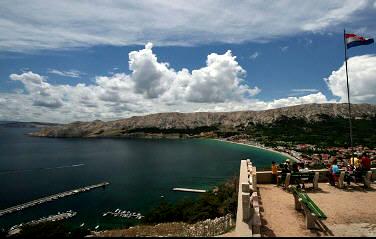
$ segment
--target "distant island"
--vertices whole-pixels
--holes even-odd
[[[0,126],[6,127],[17,128],[41,128],[57,126],[58,126],[62,124],[53,123],[41,122],[27,122],[9,121],[0,121]]]
[[[30,134],[33,136],[46,137],[71,137],[94,138],[104,137],[135,138],[223,138],[240,135],[245,135],[262,144],[272,146],[278,142],[305,143],[317,144],[324,143],[333,146],[343,146],[348,145],[348,104],[329,104],[308,104],[261,111],[215,112],[177,113],[161,113],[142,116],[136,116],[129,118],[106,122],[98,120],[90,122],[75,122],[68,124],[46,127]],[[352,111],[354,134],[354,142],[371,147],[376,145],[376,104],[352,104]]]

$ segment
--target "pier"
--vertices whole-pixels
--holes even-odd
[[[18,233],[21,231],[21,227],[29,225],[36,225],[42,223],[49,222],[53,222],[68,219],[75,216],[77,213],[71,210],[68,211],[63,213],[59,213],[55,215],[51,215],[47,217],[39,218],[41,219],[31,221],[26,223],[22,223],[18,225],[16,225],[10,228],[8,232],[8,235],[13,235]]]
[[[1,210],[0,211],[0,216],[2,216],[8,214],[28,208],[34,206],[61,198],[73,195],[91,190],[96,188],[103,187],[110,184],[109,182],[104,182],[97,184],[75,189],[52,195],[38,199],[22,204]]]
[[[204,193],[207,191],[205,190],[196,189],[182,188],[174,188],[171,190],[175,191],[190,192],[200,193]]]

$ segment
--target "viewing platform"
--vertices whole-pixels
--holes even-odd
[[[97,184],[79,188],[71,190],[56,194],[41,198],[22,204],[1,210],[0,211],[0,216],[1,216],[15,212],[34,206],[61,198],[74,195],[80,193],[88,191],[96,188],[103,187],[104,187],[110,184],[109,182],[104,182]]]
[[[334,186],[330,185],[327,176],[327,169],[321,170],[309,170],[308,174],[312,176],[312,180],[306,181],[305,189],[294,190],[296,184],[294,174],[288,175],[292,178],[291,182],[287,176],[285,180],[281,181],[280,186],[272,183],[271,171],[265,171],[257,172],[255,167],[250,160],[241,160],[238,190],[238,202],[236,224],[235,230],[221,236],[245,237],[312,236],[376,236],[376,208],[373,204],[376,199],[375,176],[376,168],[371,168],[364,177],[363,181],[347,183],[343,183],[343,178],[339,177]],[[340,175],[345,175],[343,170]]]

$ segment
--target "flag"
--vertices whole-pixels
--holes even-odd
[[[367,38],[363,37],[353,34],[347,33],[349,34],[345,34],[345,38],[347,50],[348,49],[352,47],[363,45],[367,45],[373,43],[374,41],[374,39],[372,38]]]

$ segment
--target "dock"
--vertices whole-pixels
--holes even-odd
[[[110,184],[109,182],[103,182],[101,183],[84,187],[67,191],[60,193],[41,198],[22,204],[1,210],[0,211],[0,217],[4,215],[23,210],[24,209],[34,206],[61,198],[74,195],[80,193],[88,191],[96,188],[103,187]]]
[[[196,189],[184,188],[174,188],[171,190],[176,191],[189,192],[200,193],[204,193],[207,191],[205,190]]]
[[[29,222],[16,225],[10,228],[8,232],[8,235],[12,235],[16,234],[20,232],[22,227],[24,226],[31,225],[36,225],[42,223],[48,222],[52,222],[59,221],[67,219],[74,217],[77,213],[71,210],[68,211],[63,213],[59,213],[55,215],[49,215],[51,216],[41,218],[37,220],[33,220]]]

